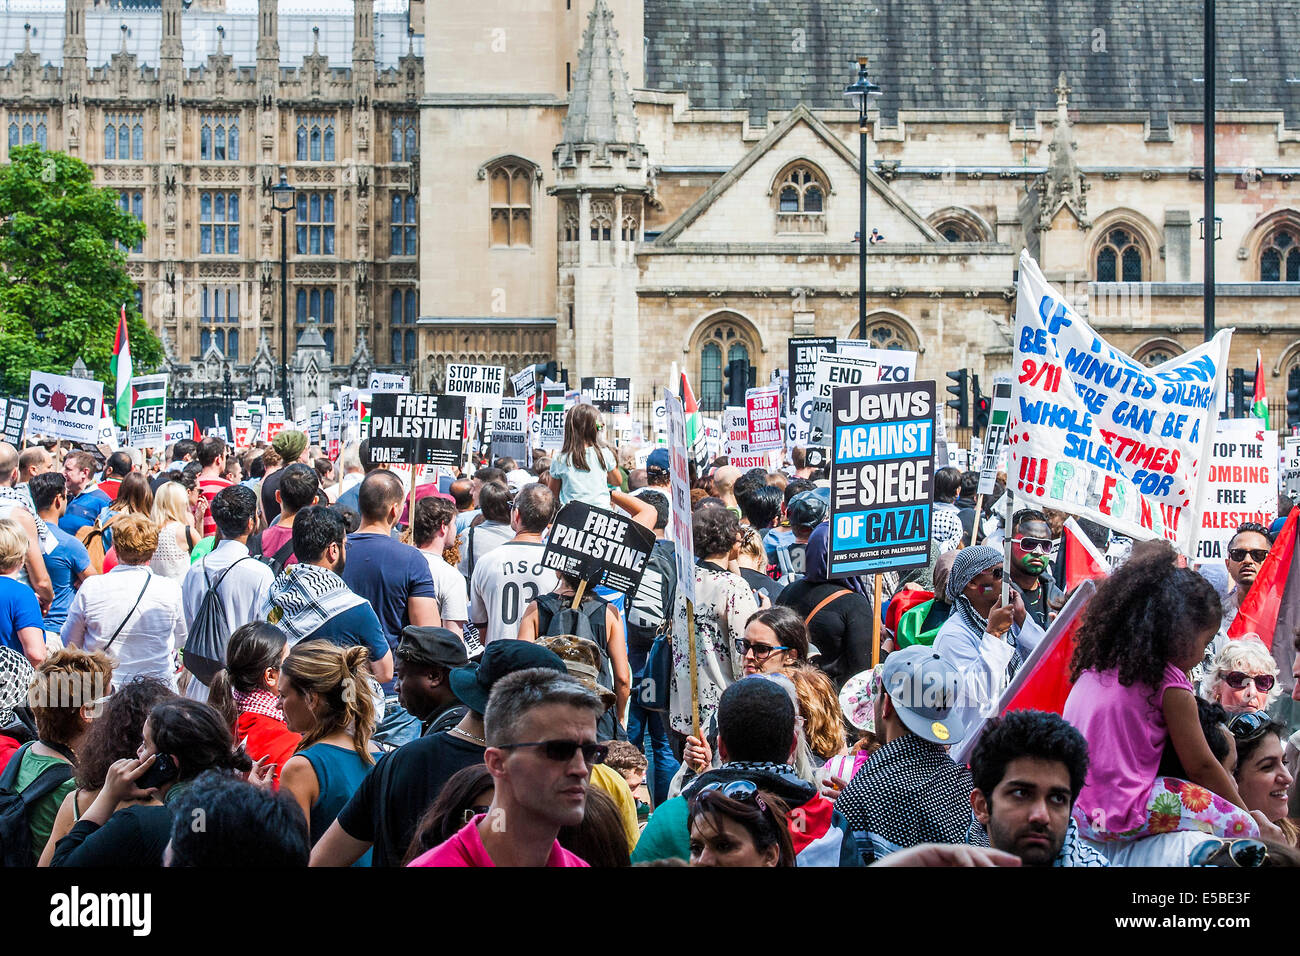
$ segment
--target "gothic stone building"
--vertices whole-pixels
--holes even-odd
[[[146,222],[149,235],[128,257],[128,269],[138,284],[137,305],[164,341],[176,396],[211,394],[230,376],[234,397],[277,390],[280,349],[280,216],[272,210],[270,188],[283,173],[296,190],[295,209],[288,214],[288,300],[293,393],[299,409],[328,400],[331,386],[366,377],[374,364],[406,366],[414,359],[417,306],[417,221],[418,103],[423,87],[423,40],[409,33],[405,3],[325,0],[135,0],[9,0],[0,18],[0,95],[7,148],[35,141],[80,158],[93,168],[96,182],[119,191],[121,206]]]
[[[421,170],[421,381],[436,386],[447,360],[520,364],[553,348],[571,375],[633,375],[643,401],[683,367],[707,406],[721,405],[723,366],[741,356],[757,366],[760,382],[785,364],[790,335],[857,336],[858,116],[841,94],[863,53],[883,93],[870,107],[868,227],[884,238],[868,251],[868,337],[881,346],[917,349],[922,378],[965,366],[982,376],[1008,370],[1017,258],[1026,247],[1113,343],[1151,364],[1193,346],[1202,336],[1202,25],[1199,5],[1163,0],[1115,5],[989,0],[943,5],[924,0],[541,0],[482,0],[447,7],[429,20],[421,137],[439,156]],[[1269,397],[1277,409],[1289,370],[1300,358],[1300,65],[1300,5],[1291,1],[1220,16],[1216,142],[1217,311],[1219,327],[1235,326],[1232,363],[1252,370],[1256,347],[1263,351]]]

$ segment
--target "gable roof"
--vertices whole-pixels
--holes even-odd
[[[1200,111],[1203,104],[1202,63],[1203,5],[1185,0],[1061,2],[1057,0],[964,0],[943,4],[928,0],[785,0],[644,0],[647,86],[688,92],[693,108],[750,110],[751,116],[789,109],[804,101],[814,109],[844,108],[843,88],[855,78],[854,56],[868,55],[872,77],[884,90],[877,104],[885,117],[903,110],[1050,110],[1057,75],[1066,71],[1075,90],[1070,106],[1079,110]],[[1217,107],[1221,110],[1285,110],[1290,126],[1300,124],[1300,10],[1294,0],[1237,0],[1218,6]]]
[[[675,221],[656,238],[654,245],[670,245],[725,192],[743,177],[746,172],[789,133],[799,123],[805,124],[857,173],[859,169],[858,156],[836,136],[803,104],[799,104],[754,145],[739,162],[720,178]],[[929,239],[935,241],[943,240],[938,232],[869,167],[867,173],[868,186],[883,201],[902,215]]]

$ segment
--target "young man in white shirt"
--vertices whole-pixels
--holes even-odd
[[[466,579],[444,559],[443,554],[449,543],[456,540],[455,524],[456,508],[453,502],[441,497],[427,496],[416,503],[412,527],[415,545],[427,561],[434,582],[443,627],[464,638],[464,624],[469,620]]]
[[[516,639],[524,610],[539,596],[552,592],[559,585],[556,573],[540,565],[544,547],[542,536],[554,513],[555,497],[549,488],[538,482],[524,487],[516,497],[511,509],[510,526],[515,532],[514,538],[498,546],[477,561],[470,585],[470,617],[477,627],[484,645],[500,639]]]

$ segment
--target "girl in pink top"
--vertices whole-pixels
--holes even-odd
[[[1193,689],[1186,672],[1202,660],[1205,649],[1220,625],[1223,608],[1210,583],[1190,569],[1177,567],[1173,548],[1163,543],[1144,548],[1102,583],[1088,606],[1077,634],[1071,675],[1075,682],[1064,709],[1064,716],[1088,739],[1090,763],[1088,776],[1072,812],[1082,835],[1095,841],[1126,841],[1177,830],[1197,830],[1223,837],[1253,837],[1260,833],[1231,776],[1214,757],[1200,727]],[[1166,744],[1172,744],[1189,780],[1158,776],[1157,771]]]

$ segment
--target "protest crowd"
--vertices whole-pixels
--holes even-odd
[[[1016,441],[1030,441],[1022,406],[1006,402],[1012,422],[960,468],[937,446],[934,385],[908,379],[826,392],[824,434],[783,439],[778,400],[763,394],[737,424],[755,446],[702,442],[686,377],[681,403],[668,394],[662,441],[611,437],[609,406],[574,392],[542,424],[554,442],[465,442],[428,397],[370,395],[368,436],[327,440],[291,427],[231,445],[230,433],[122,449],[35,436],[0,447],[0,852],[11,867],[308,866],[1288,866],[1300,863],[1300,718],[1293,567],[1298,514],[1284,495],[1266,520],[1228,528],[1219,560],[1190,559],[1174,534],[1139,534],[1093,507],[1045,508]],[[891,416],[909,427],[886,439],[870,429]],[[889,480],[876,473],[881,457],[898,464]]]

